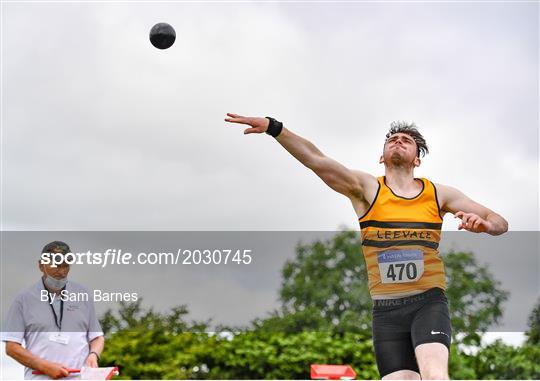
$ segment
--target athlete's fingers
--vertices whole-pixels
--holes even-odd
[[[248,124],[250,124],[250,121],[252,118],[242,116],[237,114],[231,113],[227,113],[227,116],[229,116],[229,118],[225,118],[225,121],[233,123]]]
[[[476,230],[480,228],[480,226],[483,224],[484,220],[477,216],[477,219],[475,219],[472,225],[472,229]]]
[[[486,220],[484,219],[480,219],[480,223],[478,227],[478,232],[485,232],[489,231],[490,227],[490,223]]]
[[[225,118],[224,120],[228,122],[234,123],[245,124],[246,124],[245,120],[242,118]]]
[[[249,128],[245,130],[244,129],[244,134],[247,134],[256,133],[260,132],[258,128],[255,128],[251,127],[253,128]]]
[[[473,231],[475,230],[474,228],[475,224],[475,220],[471,218],[471,219],[468,220],[468,229],[469,231]]]

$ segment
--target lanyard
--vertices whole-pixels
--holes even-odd
[[[55,324],[59,330],[59,332],[61,331],[64,309],[64,302],[62,298],[60,298],[60,319],[58,319],[58,317],[54,308],[50,294],[43,281],[42,279],[42,281],[44,286],[47,291],[47,296],[50,308],[51,308],[53,316],[54,316]],[[63,290],[65,289],[65,285],[62,289]]]

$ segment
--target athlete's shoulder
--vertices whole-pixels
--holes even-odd
[[[367,200],[371,202],[375,194],[378,190],[380,185],[379,178],[369,173],[357,170],[353,170],[353,171],[359,182],[361,186],[361,193],[362,199]]]
[[[463,193],[456,188],[451,186],[433,182],[431,182],[436,189],[438,193],[442,196],[449,195],[453,195],[460,194]]]
[[[451,207],[449,210],[449,205],[458,201],[463,200],[468,200],[468,198],[463,192],[456,188],[451,186],[438,183],[433,183],[436,191],[436,195],[441,209],[445,211],[449,211],[452,212]]]
[[[429,178],[425,177],[420,177],[417,179],[419,179],[427,183],[431,184],[435,186],[435,185],[439,185],[437,184]]]

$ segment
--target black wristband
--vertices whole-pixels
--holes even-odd
[[[92,354],[94,354],[96,357],[99,363],[100,360],[100,357],[97,352],[93,351],[91,351],[88,356]]]
[[[266,117],[269,121],[269,125],[267,130],[266,133],[271,136],[276,137],[281,133],[283,127],[283,123],[278,121],[275,119],[271,117]]]

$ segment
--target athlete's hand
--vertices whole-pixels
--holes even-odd
[[[267,118],[259,117],[246,117],[231,113],[227,113],[228,118],[223,119],[227,122],[243,124],[251,126],[251,127],[244,130],[244,134],[259,133],[263,133],[267,131],[270,122]]]
[[[466,230],[471,232],[480,233],[489,231],[491,227],[491,223],[488,221],[473,213],[466,213],[462,211],[458,211],[458,212],[454,214],[455,218],[460,218],[462,223],[458,226],[458,230]]]

